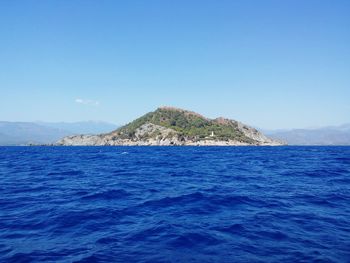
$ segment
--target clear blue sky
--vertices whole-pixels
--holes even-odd
[[[1,94],[0,120],[19,121],[65,121],[100,120],[123,124],[162,105],[169,105],[189,109],[210,117],[225,116],[262,128],[285,128],[333,125],[350,122],[350,1],[323,0],[249,1],[217,0],[137,1],[40,0],[32,1],[2,0],[0,4],[0,87]]]

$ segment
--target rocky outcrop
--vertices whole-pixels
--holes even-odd
[[[193,112],[169,107],[162,107],[153,112],[149,113],[122,127],[108,134],[68,136],[57,142],[56,145],[69,146],[142,146],[150,145],[167,146],[181,145],[182,146],[226,146],[269,145],[273,146],[282,145],[282,143],[269,138],[257,130],[253,128],[236,121],[223,118],[219,118],[211,120]]]
[[[244,134],[246,136],[252,139],[257,142],[258,142],[259,145],[278,145],[282,144],[282,142],[269,138],[262,133],[260,132],[256,129],[243,124],[237,121],[238,127]]]
[[[106,145],[106,141],[104,137],[101,135],[77,135],[75,136],[69,136],[65,137],[56,143],[56,145],[79,146],[91,146]]]

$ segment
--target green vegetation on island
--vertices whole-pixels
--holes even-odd
[[[219,140],[224,141],[233,140],[248,143],[252,143],[255,141],[246,136],[238,126],[238,122],[221,118],[215,119],[208,119],[196,113],[180,109],[168,107],[162,107],[153,112],[148,113],[115,131],[114,134],[120,138],[126,139],[130,139],[134,138],[137,131],[144,124],[150,123],[174,130],[180,138],[184,138],[194,140]],[[158,134],[148,134],[148,137],[153,137]]]

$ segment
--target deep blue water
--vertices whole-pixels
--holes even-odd
[[[350,147],[0,147],[0,262],[7,262],[228,262],[350,262]]]

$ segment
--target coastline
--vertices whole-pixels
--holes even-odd
[[[54,144],[49,146],[283,146],[288,145],[282,142],[272,141],[274,140],[269,141],[254,143],[250,143],[242,142],[231,140],[224,141],[220,140],[199,140],[197,141],[188,139],[182,141],[177,138],[158,140],[157,139],[139,140],[121,139],[107,138],[96,135],[82,135],[78,136],[72,136],[66,137]]]

